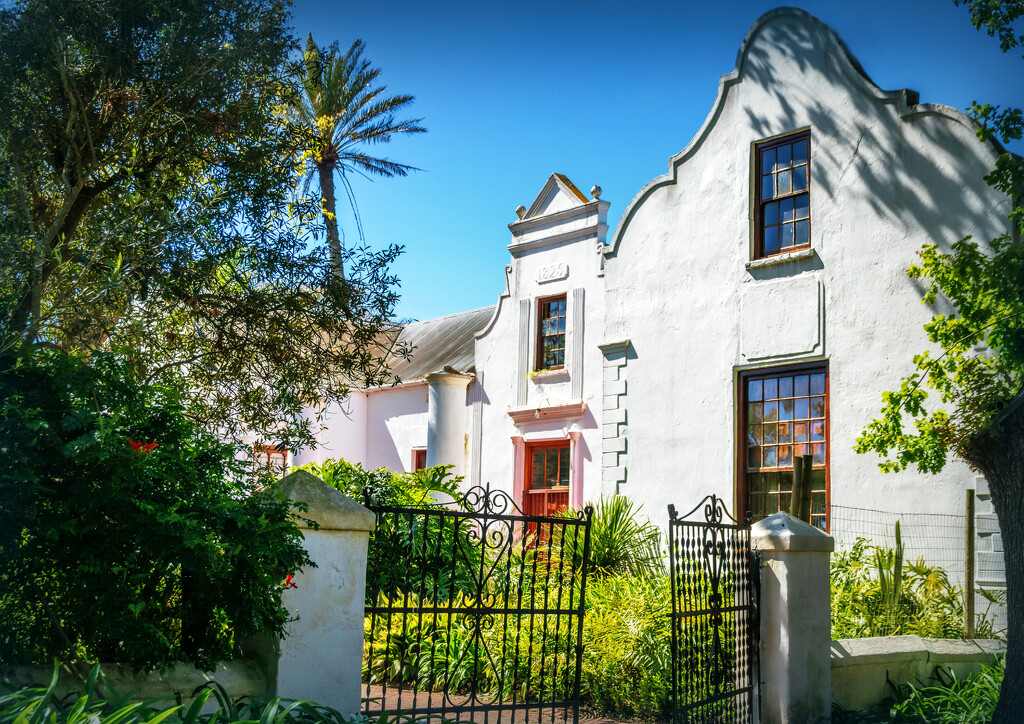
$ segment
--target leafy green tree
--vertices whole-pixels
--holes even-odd
[[[899,390],[884,393],[881,416],[869,424],[856,444],[858,452],[874,451],[883,456],[882,471],[898,471],[915,464],[922,472],[938,472],[952,453],[987,479],[1003,536],[1008,612],[1006,675],[993,721],[998,724],[1024,721],[1024,247],[1020,240],[1024,225],[1024,159],[1004,152],[986,181],[1011,197],[1011,231],[997,238],[985,250],[968,237],[954,244],[948,254],[929,244],[921,252],[921,263],[908,270],[911,277],[926,280],[925,302],[934,302],[940,294],[950,301],[957,312],[933,317],[925,326],[928,339],[942,351],[937,355],[925,352],[914,357],[915,371],[904,379]],[[1024,14],[1024,1],[992,2],[985,0],[955,0],[969,7],[974,25],[999,38],[1004,51],[1024,45],[1018,22]],[[1021,139],[1024,126],[1021,109],[973,105],[981,140],[1000,139],[1005,142]],[[939,396],[939,408],[928,399],[928,388]]]
[[[208,670],[216,661],[233,657],[248,636],[263,633],[280,636],[289,614],[281,605],[282,580],[310,562],[290,510],[293,504],[270,490],[256,490],[249,468],[236,457],[235,447],[199,430],[185,417],[175,389],[136,383],[129,366],[118,357],[99,351],[88,364],[55,350],[44,350],[18,365],[0,365],[0,659],[3,663],[122,662],[145,670],[184,660]]]
[[[303,91],[293,99],[289,114],[304,147],[303,159],[307,165],[306,186],[316,177],[321,193],[321,211],[327,234],[332,269],[339,279],[345,277],[344,267],[346,252],[340,239],[336,213],[335,174],[340,179],[353,210],[360,238],[362,234],[361,223],[349,176],[355,172],[385,177],[406,176],[414,167],[369,154],[366,150],[367,146],[389,142],[394,135],[426,132],[419,124],[422,119],[397,120],[395,115],[413,102],[412,95],[387,96],[387,86],[376,84],[381,72],[362,56],[364,49],[363,41],[357,39],[342,56],[336,43],[326,48],[319,47],[309,35],[299,74]]]
[[[396,280],[387,269],[401,249],[356,250],[346,283],[332,283],[328,252],[301,220],[313,217],[312,205],[295,193],[301,140],[281,119],[280,111],[298,91],[290,71],[297,44],[287,24],[284,0],[111,0],[17,0],[0,10],[0,257],[0,348],[28,356],[43,346],[85,356],[102,349],[124,353],[138,379],[179,388],[187,413],[209,430],[236,437],[246,431],[293,446],[313,443],[312,422],[302,413],[309,403],[342,399],[353,380],[373,384],[385,380],[380,348],[391,343]]]

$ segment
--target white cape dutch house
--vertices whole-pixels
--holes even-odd
[[[682,509],[715,491],[740,519],[749,510],[756,519],[786,506],[794,455],[813,455],[814,523],[830,530],[833,506],[963,515],[965,489],[976,488],[984,504],[985,484],[959,462],[938,475],[879,473],[875,457],[853,453],[854,440],[880,407],[881,392],[896,387],[925,343],[922,326],[936,310],[921,304],[922,289],[905,275],[923,244],[936,241],[944,249],[967,234],[986,241],[1008,230],[1009,201],[983,182],[1001,150],[994,142],[980,143],[970,118],[946,106],[920,103],[914,91],[880,91],[832,29],[801,10],[779,9],[760,18],[743,38],[735,70],[721,79],[715,103],[697,136],[625,208],[612,238],[606,239],[608,206],[596,186],[590,199],[559,173],[550,176],[537,198],[509,227],[511,259],[497,306],[405,326],[400,338],[414,347],[411,359],[394,363],[401,385],[354,392],[344,409],[332,411],[321,449],[296,456],[299,463],[330,456],[404,471],[423,464],[451,463],[471,483],[503,488],[528,512],[548,511],[619,491],[638,500],[659,523],[669,502]],[[999,536],[990,508],[979,507],[979,582],[998,587],[1002,575]]]

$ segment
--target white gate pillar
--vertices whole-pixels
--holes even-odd
[[[753,524],[751,531],[751,547],[761,554],[760,636],[761,724],[827,724],[831,718],[831,634],[829,557],[834,548],[833,537],[783,511]]]
[[[335,709],[347,717],[360,712],[364,606],[368,536],[376,525],[373,513],[307,471],[298,470],[283,479],[276,487],[283,496],[308,505],[308,511],[302,516],[319,523],[319,530],[304,529],[304,546],[316,567],[293,572],[295,588],[283,591],[282,602],[293,618],[286,626],[286,636],[280,641],[276,681],[276,695],[291,699],[308,699]]]

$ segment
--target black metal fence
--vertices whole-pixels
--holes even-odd
[[[578,721],[584,601],[590,540],[591,508],[561,517],[526,516],[504,492],[476,487],[454,501],[423,508],[373,507],[378,521],[371,542],[373,580],[367,580],[366,631],[363,660],[365,715],[377,716],[383,713],[486,722]]]
[[[759,621],[758,616],[759,566],[750,546],[750,522],[738,523],[731,518],[721,499],[711,495],[685,516],[678,516],[674,506],[669,506],[669,549],[672,605],[672,724],[752,724],[757,721],[757,702]],[[697,520],[685,520],[702,509],[704,514]]]

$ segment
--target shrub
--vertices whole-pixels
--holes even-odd
[[[418,526],[410,526],[406,515],[382,512],[377,518],[376,529],[370,534],[366,579],[366,603],[371,604],[381,595],[394,598],[402,591],[435,590],[438,597],[447,599],[460,592],[468,592],[472,588],[470,570],[479,560],[479,547],[470,543],[471,526],[454,527],[449,518],[446,525],[439,516],[417,515]],[[377,507],[395,507],[429,509],[444,501],[456,500],[463,477],[452,475],[453,465],[442,465],[407,473],[397,473],[384,468],[366,470],[360,464],[338,459],[329,459],[321,463],[311,463],[301,467],[353,499]],[[464,555],[454,556],[455,549],[460,549]]]
[[[386,468],[367,470],[360,464],[332,458],[319,463],[309,463],[298,468],[306,470],[351,498],[360,502],[368,501],[372,506],[420,507],[429,506],[443,500],[450,500],[457,496],[463,476],[452,476],[453,465],[441,465],[406,473],[394,472]]]
[[[134,382],[129,367],[115,356],[98,353],[87,363],[48,350],[16,366],[0,363],[0,645],[5,663],[47,663],[54,659],[120,662],[146,670],[178,660],[208,668],[219,659],[231,657],[244,638],[262,631],[280,635],[288,615],[280,603],[283,576],[309,563],[290,511],[293,504],[270,491],[256,492],[251,477],[231,446],[199,431],[187,417],[173,390]]]
[[[647,520],[638,518],[642,507],[625,496],[617,495],[602,496],[594,507],[591,530],[590,571],[595,576],[622,574],[647,575],[661,573],[664,567],[660,541],[660,529]]]
[[[671,610],[670,586],[668,577],[663,574],[638,576],[622,575],[591,579],[587,585],[587,608],[583,630],[584,654],[580,696],[587,704],[617,715],[649,719],[668,717],[671,689],[671,624],[669,614]]]
[[[963,636],[963,590],[951,583],[943,569],[925,564],[921,558],[911,563],[904,563],[902,542],[897,524],[895,549],[873,546],[860,537],[851,549],[835,553],[831,559],[831,587],[832,635],[834,639],[900,635],[915,635],[934,638],[958,638]],[[977,635],[983,637],[994,635],[991,624],[982,617]]]

